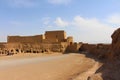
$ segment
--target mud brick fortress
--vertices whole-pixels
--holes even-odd
[[[62,30],[60,31],[46,31],[44,35],[27,36],[8,36],[7,38],[7,42],[3,43],[0,43],[0,55],[7,55],[11,54],[24,53],[44,53],[59,52],[75,52],[79,51],[80,44],[76,43],[74,43],[73,38],[72,36],[66,37],[66,32]]]

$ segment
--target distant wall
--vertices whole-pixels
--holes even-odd
[[[8,36],[7,39],[7,43],[3,44],[3,43],[0,44],[0,48],[1,52],[0,53],[2,54],[6,54],[6,55],[10,53],[39,53],[43,52],[41,53],[48,52],[64,52],[62,53],[66,52],[67,49],[70,52],[78,52],[79,50],[80,45],[76,43],[74,43],[73,38],[72,36],[66,37],[66,32],[62,30],[58,30],[60,31],[46,31],[44,35],[28,36]]]
[[[89,52],[93,49],[96,48],[96,44],[93,44],[83,43],[79,50],[79,51],[83,52],[81,51]]]
[[[8,36],[7,38],[7,42],[10,43],[39,43],[43,41],[44,36],[42,35],[38,35],[36,36]]]
[[[80,49],[80,52],[87,52],[99,58],[105,58],[105,54],[108,53],[110,46],[110,44],[84,44],[80,47],[79,51]]]
[[[7,43],[0,43],[0,47],[1,49],[5,48],[5,47]]]
[[[53,42],[57,41],[55,42],[64,42],[66,38],[66,33],[63,31],[46,31],[45,34],[45,39],[48,41]]]
[[[71,43],[73,44],[69,44],[66,49],[66,52],[79,52],[79,50],[82,45],[82,43]]]
[[[73,38],[74,37],[70,36],[68,37],[67,38],[67,42],[69,43],[73,43]]]

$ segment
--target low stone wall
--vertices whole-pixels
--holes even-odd
[[[79,51],[80,49],[80,52],[86,52],[91,54],[97,57],[98,58],[104,58],[106,53],[108,53],[110,46],[110,44],[84,44],[80,47]]]

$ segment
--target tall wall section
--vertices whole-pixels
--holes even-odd
[[[66,38],[66,34],[65,31],[46,31],[45,34],[45,38],[47,41],[54,42],[64,42]]]

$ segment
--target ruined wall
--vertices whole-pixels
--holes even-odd
[[[110,46],[110,44],[83,44],[80,48],[79,50],[82,52],[86,52],[93,55],[97,58],[105,58],[105,54],[108,53]]]
[[[97,57],[98,58],[105,59],[105,54],[108,53],[110,46],[110,44],[97,44],[96,47],[94,47],[91,51],[90,49],[90,53],[91,53]]]
[[[7,42],[10,43],[39,43],[43,41],[44,37],[43,35],[37,35],[35,36],[8,36],[7,38]]]
[[[66,38],[66,32],[62,30],[60,31],[47,31],[46,30],[45,35],[28,36],[8,36],[7,39],[7,43],[5,45],[1,45],[0,43],[0,52],[0,53],[4,53],[8,55],[10,54],[8,53],[16,53],[14,54],[21,53],[39,53],[43,52],[41,53],[48,52],[62,52],[64,53],[68,47],[68,45],[70,45],[68,51],[77,52],[79,48],[79,45],[77,44],[73,44],[73,37],[69,36],[71,37]],[[3,48],[5,49],[1,49],[1,48]],[[72,44],[74,45],[71,45]]]
[[[67,42],[61,42],[57,43],[43,43],[41,44],[42,50],[43,50],[46,51],[44,50],[51,52],[65,52],[67,45],[68,45]]]
[[[19,53],[40,53],[41,48],[40,44],[36,43],[9,43],[7,44],[6,45],[6,50],[11,53],[11,52],[16,54]]]
[[[68,37],[67,38],[67,42],[69,43],[73,43],[73,38],[74,37],[70,36]]]
[[[106,56],[110,59],[115,59],[120,58],[120,28],[118,28],[118,29],[114,31],[115,32],[111,35],[112,41],[112,45],[111,43],[110,49],[108,53],[106,53]]]
[[[96,73],[91,76],[90,76],[89,80],[99,80],[98,78],[102,78],[100,80],[120,80],[120,75],[119,77],[120,73],[120,28],[118,28],[118,29],[114,31],[114,32],[111,36],[112,40],[112,44],[109,45],[110,47],[108,51],[107,53],[106,51],[105,58],[107,60],[102,62],[104,63],[96,72]]]
[[[79,49],[82,45],[82,43],[73,43],[69,45],[68,45],[66,49],[66,52],[79,52]]]
[[[66,50],[69,44],[67,43],[69,42],[63,42],[59,43],[61,44],[61,52],[65,53]]]
[[[64,42],[66,38],[66,33],[63,31],[46,31],[45,34],[45,38],[47,41],[54,42]]]
[[[4,46],[8,43],[0,43],[0,48],[2,49],[6,47]]]
[[[40,52],[41,48],[40,42],[41,44],[44,38],[44,36],[42,35],[38,35],[36,36],[22,36],[24,37],[20,36],[8,36],[8,41],[5,48],[7,49],[8,53],[17,53],[15,54],[20,53],[40,53],[41,51]]]
[[[0,43],[0,56],[6,55],[6,44],[8,43]]]
[[[83,52],[81,51],[88,52],[89,53],[92,49],[96,48],[96,44],[93,44],[83,43],[79,50],[79,51]]]

